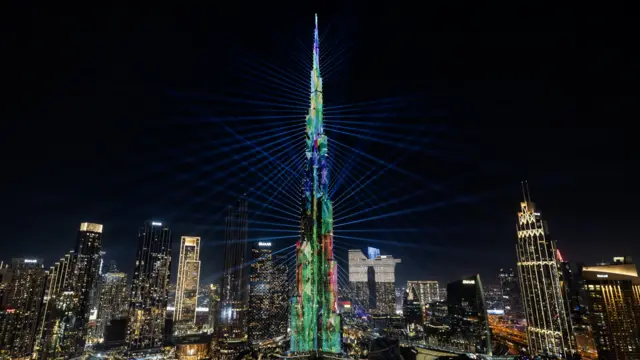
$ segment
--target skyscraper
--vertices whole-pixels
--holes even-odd
[[[271,312],[275,315],[269,322],[270,326],[269,331],[270,336],[274,338],[287,335],[288,327],[288,316],[290,312],[290,293],[288,265],[289,258],[284,255],[274,255],[273,260],[274,264],[271,279],[271,298],[270,302]]]
[[[521,320],[524,316],[524,312],[522,306],[522,297],[521,299],[520,289],[515,272],[511,269],[500,269],[498,277],[500,282],[500,286],[505,316],[515,320]]]
[[[380,314],[395,314],[395,304],[396,300],[395,289],[395,268],[396,264],[400,263],[402,259],[396,259],[389,255],[379,255],[379,250],[376,252],[367,251],[371,254],[375,254],[376,258],[368,258],[363,254],[361,250],[349,250],[348,254],[349,274],[349,280],[355,299],[357,305],[363,307],[365,311]]]
[[[253,343],[269,338],[269,324],[273,317],[271,300],[273,290],[272,277],[274,269],[271,246],[271,242],[259,242],[253,244],[251,251],[250,284],[249,299],[248,326],[248,332],[249,340]]]
[[[83,353],[88,333],[93,298],[99,277],[99,271],[101,260],[102,238],[103,225],[85,222],[80,224],[74,254],[71,279],[67,282],[68,288],[62,295],[60,307],[65,309],[63,338],[60,344],[61,349],[60,355],[67,357],[79,356]]]
[[[313,59],[311,74],[311,86],[310,107],[306,122],[306,165],[303,188],[303,208],[301,212],[301,227],[302,235],[297,244],[297,275],[296,279],[297,293],[293,300],[294,305],[291,310],[291,351],[296,352],[321,351],[332,353],[340,352],[340,318],[337,312],[337,265],[333,257],[333,228],[332,205],[329,195],[328,139],[324,132],[323,121],[322,80],[320,74],[320,61],[318,28],[316,14],[314,36]]]
[[[252,246],[251,257],[249,302],[248,325],[248,332],[249,340],[254,343],[286,335],[288,326],[289,304],[289,293],[286,258],[278,255],[272,255],[272,244],[268,242],[257,242]]]
[[[589,316],[598,353],[599,359],[616,360],[636,359],[640,358],[640,281],[635,264],[632,263],[629,257],[616,257],[612,263],[583,267],[582,272],[585,288],[589,301]]]
[[[71,251],[49,268],[47,282],[43,302],[43,310],[38,329],[37,334],[35,350],[38,359],[44,359],[55,358],[62,347],[60,345],[63,337],[65,315],[73,315],[72,308],[67,309],[61,301],[63,291],[67,291],[70,287],[70,283],[72,280],[72,268],[75,257],[74,251]]]
[[[248,272],[245,263],[247,259],[248,224],[248,203],[246,198],[240,198],[236,207],[229,207],[226,218],[224,271],[222,281],[222,292],[220,308],[219,337],[234,342],[247,340],[247,322],[246,315],[248,303]]]
[[[4,312],[1,316],[0,337],[0,351],[11,358],[18,358],[30,356],[33,352],[36,341],[36,331],[38,327],[43,303],[42,300],[44,295],[47,276],[41,259],[14,258],[10,267],[11,277],[5,299]]]
[[[407,289],[415,288],[420,303],[423,307],[432,302],[438,301],[440,300],[439,293],[439,289],[438,282],[434,280],[422,280],[418,281],[407,281]]]
[[[216,328],[217,320],[216,322],[219,312],[219,305],[220,299],[219,286],[216,284],[209,284],[209,300],[208,304],[209,308],[209,316],[208,325],[211,332],[214,332]]]
[[[546,223],[542,219],[541,215],[531,201],[527,190],[524,196],[524,201],[520,203],[521,210],[518,214],[517,234],[518,240],[516,245],[520,285],[527,323],[527,334],[529,347],[532,354],[540,354],[547,353],[564,355],[570,353],[575,349],[570,318],[568,312],[566,294],[561,285],[561,273],[557,256],[556,242],[550,238]]]
[[[143,349],[154,348],[162,346],[164,338],[166,310],[167,306],[171,264],[171,247],[172,243],[171,232],[167,225],[154,221],[146,221],[138,233],[138,243],[136,259],[130,294],[129,311],[129,325],[127,331],[127,344],[130,349]]]
[[[464,347],[465,351],[492,355],[492,350],[491,333],[488,320],[487,305],[481,280],[479,275],[475,275],[447,284],[447,308],[450,325],[450,340]]]
[[[128,314],[128,300],[127,275],[112,268],[102,276],[102,282],[98,312],[98,334],[103,340],[106,339],[108,330],[112,320],[116,320],[126,318]]]
[[[181,240],[177,279],[174,318],[174,325],[185,324],[195,325],[197,302],[199,285],[200,267],[201,263],[199,258],[200,248],[200,237],[183,236]]]

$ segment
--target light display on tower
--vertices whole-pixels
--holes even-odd
[[[328,139],[323,130],[322,80],[319,67],[319,41],[317,19],[317,14],[315,20],[313,63],[311,74],[311,85],[310,108],[306,121],[306,171],[304,182],[301,227],[302,235],[297,244],[297,291],[292,300],[291,329],[291,352],[319,351],[333,353],[340,353],[340,318],[337,312],[337,264],[333,257],[333,231],[332,204],[329,197]]]

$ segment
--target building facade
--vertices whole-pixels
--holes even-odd
[[[451,342],[457,346],[461,346],[464,351],[492,355],[492,350],[491,331],[489,325],[486,300],[481,280],[479,275],[475,275],[447,284],[447,308],[450,330],[449,338]]]
[[[43,267],[42,259],[14,258],[10,268],[11,274],[4,300],[4,307],[3,312],[0,316],[0,355],[5,355],[11,358],[17,358],[28,357],[32,355],[36,344],[37,332],[39,321],[43,306],[43,300],[47,278],[47,274]]]
[[[636,265],[632,263],[630,257],[616,257],[612,263],[583,267],[582,272],[585,289],[589,300],[588,313],[599,359],[618,360],[640,359],[640,279],[637,272]]]
[[[74,314],[70,312],[62,301],[63,297],[63,292],[68,294],[71,286],[72,276],[72,268],[75,258],[75,252],[71,251],[50,267],[43,302],[43,310],[39,325],[35,351],[38,359],[48,359],[57,357],[63,346],[61,346],[63,340],[65,320]]]
[[[249,293],[248,269],[244,265],[247,260],[248,225],[248,203],[246,198],[241,198],[236,207],[229,207],[226,218],[224,271],[222,281],[220,308],[220,315],[218,323],[219,338],[228,341],[247,341],[247,312]]]
[[[251,251],[250,282],[248,321],[248,335],[249,339],[252,343],[256,343],[269,337],[269,324],[273,317],[271,309],[272,279],[272,275],[274,268],[271,246],[271,242],[259,242],[253,244]]]
[[[518,240],[516,244],[518,273],[527,324],[527,336],[531,354],[546,354],[564,355],[571,354],[575,349],[575,344],[565,291],[562,286],[562,277],[557,252],[556,242],[550,238],[547,226],[535,206],[531,201],[527,194],[524,201],[520,203],[521,209],[518,214],[517,233]]]
[[[524,318],[524,314],[521,295],[520,292],[520,286],[518,282],[516,273],[511,269],[500,269],[498,276],[504,311],[505,316],[514,320],[520,320]]]
[[[181,325],[195,325],[196,313],[199,285],[201,263],[199,258],[200,250],[200,237],[182,236],[181,240],[175,299],[174,326]]]
[[[102,276],[102,283],[100,295],[100,300],[98,306],[98,332],[102,341],[106,339],[108,330],[113,320],[125,319],[128,315],[128,306],[129,304],[127,282],[127,275],[114,269],[111,269]]]
[[[418,281],[407,281],[407,289],[414,288],[423,307],[432,302],[440,301],[439,290],[438,282],[434,280],[422,280]]]
[[[131,285],[129,307],[129,321],[126,342],[130,350],[148,349],[161,347],[164,343],[166,310],[168,301],[171,264],[171,249],[172,243],[171,232],[167,225],[157,221],[146,221],[138,234],[138,242],[135,267]]]
[[[402,261],[394,258],[390,255],[380,255],[376,248],[375,250],[368,250],[368,254],[374,254],[376,258],[369,258],[363,254],[361,250],[349,250],[348,254],[349,274],[349,281],[356,304],[368,312],[379,314],[395,314],[396,303],[395,286],[395,266]]]

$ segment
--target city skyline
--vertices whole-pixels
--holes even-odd
[[[609,90],[608,86],[579,88],[566,79],[579,78],[566,59],[553,62],[546,58],[578,57],[577,47],[566,34],[542,35],[545,44],[537,43],[531,36],[517,37],[502,33],[492,40],[476,38],[470,31],[455,35],[428,32],[422,37],[427,43],[422,66],[410,56],[416,45],[404,35],[411,29],[402,18],[358,17],[359,33],[344,24],[344,13],[319,10],[331,25],[326,42],[337,41],[344,30],[353,55],[343,61],[350,76],[327,78],[328,98],[336,104],[383,98],[391,94],[416,95],[429,113],[441,113],[444,120],[432,120],[451,129],[441,134],[447,148],[460,149],[453,154],[438,150],[446,164],[410,165],[411,157],[402,161],[409,169],[452,189],[446,200],[465,195],[488,194],[481,200],[421,214],[428,224],[444,221],[450,228],[434,235],[385,234],[383,239],[425,246],[419,254],[432,260],[423,266],[408,257],[416,248],[363,243],[359,247],[375,246],[406,260],[397,270],[398,281],[434,278],[442,283],[479,272],[491,283],[496,269],[515,267],[512,255],[514,209],[518,208],[520,180],[529,180],[533,196],[538,202],[565,257],[594,263],[619,254],[639,255],[633,241],[630,217],[638,195],[631,185],[625,165],[634,153],[622,150],[629,139],[612,125],[628,107],[626,101],[597,96],[584,124],[599,124],[579,127],[575,98]],[[44,258],[48,265],[73,247],[65,239],[73,238],[77,222],[89,221],[105,224],[105,258],[115,259],[128,274],[135,259],[129,250],[139,222],[152,217],[171,223],[177,234],[193,234],[202,237],[202,258],[212,259],[202,268],[203,279],[221,272],[221,232],[213,216],[235,201],[229,197],[211,198],[198,188],[186,193],[190,208],[176,214],[176,202],[168,197],[180,172],[189,177],[188,169],[172,165],[176,158],[193,156],[179,145],[218,138],[210,125],[202,125],[207,136],[195,137],[196,131],[187,123],[176,120],[189,111],[180,101],[161,93],[164,89],[216,94],[222,86],[215,79],[227,68],[231,80],[237,73],[228,63],[256,55],[282,68],[291,68],[291,61],[273,54],[262,45],[273,35],[289,31],[295,35],[273,45],[287,54],[298,51],[289,44],[308,37],[307,20],[279,21],[292,16],[284,13],[277,21],[251,18],[240,23],[270,30],[254,36],[235,35],[226,42],[236,42],[241,49],[231,49],[226,61],[206,51],[200,54],[179,45],[182,35],[160,23],[148,23],[158,34],[134,31],[132,36],[150,41],[143,48],[153,54],[162,38],[176,39],[165,45],[183,55],[175,67],[167,60],[154,58],[166,73],[155,81],[147,80],[160,73],[157,68],[140,69],[138,62],[122,64],[140,71],[139,86],[129,91],[145,94],[145,104],[138,108],[157,115],[139,116],[122,105],[135,98],[130,92],[116,93],[123,85],[124,75],[116,75],[111,84],[104,73],[98,73],[102,85],[79,102],[94,105],[78,108],[73,94],[90,84],[73,70],[73,48],[84,40],[72,36],[56,62],[35,65],[37,75],[53,69],[70,80],[61,85],[57,77],[43,76],[38,79],[45,85],[41,93],[27,97],[34,106],[8,108],[11,113],[22,114],[9,124],[6,153],[33,136],[27,130],[38,124],[48,103],[58,104],[46,115],[70,120],[57,124],[65,129],[57,142],[48,142],[45,150],[37,140],[24,159],[9,159],[6,169],[15,175],[1,191],[8,204],[1,213],[6,225],[4,237],[25,239],[19,243],[3,241],[0,250],[7,258],[29,256]],[[116,55],[131,45],[131,41],[107,43],[102,40],[121,35],[106,32],[87,35]],[[85,184],[74,175],[77,167],[85,168],[98,162],[108,175],[102,180],[89,173]],[[544,140],[541,148],[519,148],[520,124],[527,124],[528,137]],[[47,35],[52,18],[44,17],[34,25],[36,38],[67,34],[63,28]],[[491,248],[498,252],[499,263],[494,266],[473,259],[473,255]],[[109,64],[88,55],[84,60],[108,73]],[[465,269],[441,260],[453,256],[465,257]],[[251,181],[229,187],[235,194],[248,190]],[[621,69],[608,58],[593,50],[609,69]],[[362,86],[374,70],[380,86]],[[397,178],[390,170],[384,174],[384,184],[394,184]],[[212,15],[210,31],[227,23]],[[515,166],[521,158],[541,159],[534,164]],[[138,194],[137,189],[145,188],[149,179],[153,179],[149,195]],[[129,132],[118,131],[122,122],[110,119],[128,119]],[[80,135],[84,130],[94,133],[88,145]],[[590,56],[579,61],[586,68],[596,60]],[[9,55],[19,66],[24,52]],[[43,178],[38,175],[56,169],[59,175]],[[376,155],[388,149],[378,144],[371,149]],[[32,228],[23,213],[40,221]],[[461,165],[454,159],[459,152],[468,160]],[[277,239],[273,245],[283,247],[291,242]],[[535,54],[528,60],[509,54]],[[151,59],[138,49],[134,54],[141,59]],[[608,124],[596,123],[597,118],[613,119]],[[473,62],[458,49],[469,49]],[[45,51],[49,45],[40,44],[33,51]],[[177,131],[169,130],[169,124],[181,123]],[[586,226],[579,219],[599,219]],[[149,145],[146,151],[137,142],[141,139]],[[40,161],[33,161],[32,154],[42,153]],[[459,179],[473,174],[473,183]],[[519,81],[501,80],[511,74]],[[386,56],[373,57],[374,48]],[[210,181],[209,185],[222,185],[225,181]],[[531,72],[543,75],[534,82]],[[95,55],[97,50],[92,47],[85,52]],[[240,111],[232,106],[226,113]],[[93,109],[108,109],[102,114]],[[82,119],[83,127],[74,126]]]
[[[98,17],[71,18],[68,22],[33,12],[25,32],[31,41],[10,51],[8,126],[0,133],[7,184],[0,188],[0,212],[0,358],[64,359],[81,357],[162,359],[359,358],[492,358],[624,359],[640,354],[640,278],[633,258],[640,252],[633,225],[640,194],[630,179],[637,152],[632,132],[617,121],[634,116],[636,99],[621,93],[619,84],[631,64],[618,37],[577,42],[578,32],[519,32],[508,26],[499,31],[430,29],[429,14],[373,16],[350,3],[270,16],[205,14],[203,8],[169,17],[131,16],[113,11]],[[17,35],[12,46],[25,40]]]

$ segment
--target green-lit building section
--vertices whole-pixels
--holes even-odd
[[[333,228],[332,205],[329,195],[328,139],[323,130],[322,79],[320,75],[319,58],[319,41],[316,15],[314,36],[313,67],[311,74],[311,88],[310,109],[306,121],[306,156],[307,162],[303,194],[303,207],[301,217],[301,238],[297,245],[297,271],[296,275],[297,293],[292,299],[291,314],[291,351],[297,353],[317,351],[331,353],[341,353],[340,318],[337,312],[337,264],[333,257]]]

